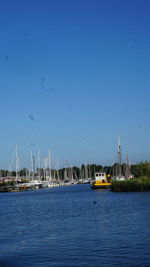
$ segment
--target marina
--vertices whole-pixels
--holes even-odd
[[[67,161],[65,161],[65,167],[61,169],[58,169],[58,163],[56,168],[52,168],[51,161],[50,150],[48,156],[44,156],[43,165],[42,167],[41,164],[40,153],[38,153],[38,159],[37,161],[31,150],[31,169],[24,168],[20,170],[19,167],[19,160],[18,149],[16,145],[16,171],[12,171],[13,176],[5,177],[5,174],[8,174],[8,171],[1,172],[2,177],[0,177],[0,193],[5,192],[12,192],[34,190],[57,187],[62,186],[67,186],[79,184],[86,184],[90,183],[92,189],[112,189],[113,191],[117,190],[134,191],[145,191],[149,190],[149,180],[141,180],[140,182],[137,180],[134,181],[134,175],[131,174],[131,163],[129,162],[128,153],[126,156],[126,162],[122,163],[122,152],[120,139],[120,135],[118,132],[117,147],[117,162],[112,166],[106,166],[104,167],[100,165],[98,166],[94,164],[83,164],[79,167],[67,166]],[[120,182],[127,181],[131,180],[132,178],[134,183],[119,183]],[[149,162],[147,166],[146,165],[147,170],[149,169]],[[115,183],[118,182],[119,186]]]
[[[21,181],[18,183],[19,182],[15,180],[13,184],[14,185],[4,185],[6,186],[0,185],[0,192],[15,192],[31,190],[35,190],[47,188],[51,188],[61,186],[66,186],[79,183],[77,181],[72,182],[68,181],[67,182],[61,181],[43,181],[33,180],[29,180],[25,182],[21,182]],[[83,183],[85,183],[84,180]]]

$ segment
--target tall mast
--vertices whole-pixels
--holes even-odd
[[[30,152],[31,154],[31,169],[32,179],[34,179],[34,174],[35,162],[34,157],[32,151]]]
[[[51,170],[51,158],[50,149],[49,151],[48,156],[48,160],[49,174],[49,181],[53,180],[52,179]]]
[[[40,149],[38,152],[38,174],[40,181],[41,179],[41,166],[40,153]]]
[[[18,151],[17,144],[16,147],[16,178],[17,180],[18,176],[19,162]]]
[[[58,180],[60,180],[59,169],[59,157],[57,160],[57,174]]]
[[[121,172],[122,174],[121,169],[121,146],[120,139],[120,135],[118,132],[118,166],[119,164],[118,169],[118,176],[121,177]]]
[[[131,175],[131,167],[128,155],[128,150],[126,153],[126,166],[125,177],[128,179]]]
[[[88,177],[88,171],[86,161],[85,163],[85,179],[89,178]]]
[[[67,160],[65,160],[65,168],[64,175],[64,179],[68,179],[67,164]]]
[[[89,171],[89,177],[87,178],[91,178],[91,169],[90,164],[88,165],[89,169],[88,167]]]
[[[73,178],[73,169],[72,164],[70,170],[70,175],[71,181],[75,180]]]
[[[46,176],[47,172],[47,162],[48,160],[46,156],[44,156],[44,181],[46,181],[47,176],[46,178],[47,174]]]
[[[38,152],[38,167],[40,170],[41,166],[40,153],[40,149]]]

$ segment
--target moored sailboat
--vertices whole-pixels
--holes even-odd
[[[118,162],[116,166],[115,175],[114,180],[122,181],[126,179],[125,178],[122,173],[121,161],[122,157],[121,152],[121,144],[120,139],[120,135],[118,132],[118,148],[117,152],[118,158]]]

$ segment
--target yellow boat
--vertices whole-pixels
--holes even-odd
[[[108,178],[105,172],[101,172],[99,173],[95,173],[95,180],[92,185],[91,187],[94,189],[106,189],[111,187],[111,183],[112,182],[108,181]]]

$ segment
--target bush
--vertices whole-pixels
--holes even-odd
[[[111,190],[114,192],[125,192],[142,191],[150,191],[150,178],[148,177],[142,177],[138,179],[133,179],[122,181],[113,181],[112,183]]]

